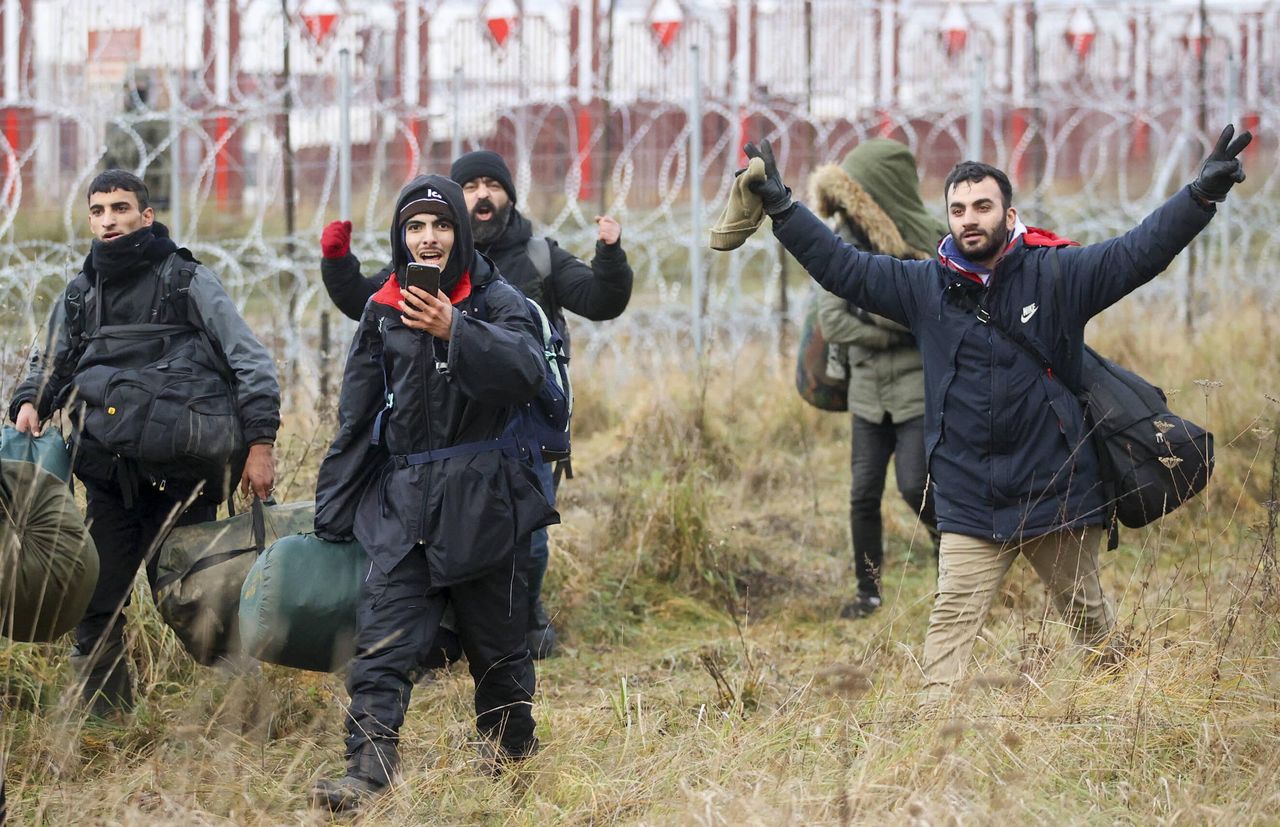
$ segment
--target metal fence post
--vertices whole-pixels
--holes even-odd
[[[463,135],[461,118],[462,104],[463,69],[461,65],[456,65],[454,70],[451,88],[453,125],[451,148],[451,161],[458,158],[462,153]]]
[[[349,49],[344,48],[339,51],[338,99],[339,113],[338,180],[338,210],[340,219],[349,221],[352,217],[352,164],[351,155],[352,147],[351,124],[351,57]],[[327,306],[320,312],[319,345],[319,393],[322,409],[329,397],[332,344],[331,313]]]
[[[170,180],[169,218],[173,237],[181,242],[186,242],[182,211],[181,167],[183,163],[182,144],[182,106],[180,82],[176,79],[173,70],[166,73],[169,98]]]
[[[339,184],[338,194],[339,202],[339,212],[342,219],[349,220],[352,216],[351,194],[352,178],[351,94],[352,71],[350,50],[344,48],[339,51],[339,98],[340,132],[338,162]]]
[[[692,322],[695,350],[700,362],[703,355],[703,339],[702,296],[704,290],[702,266],[702,198],[700,174],[702,159],[702,136],[701,121],[702,115],[700,49],[695,42],[690,48],[692,90],[691,91],[689,117],[689,169],[691,218],[690,223],[690,265],[692,277]]]
[[[980,54],[976,54],[974,60],[973,70],[971,77],[970,100],[970,108],[967,126],[967,148],[969,160],[981,161],[983,156],[983,133],[982,128],[984,96],[985,70],[985,58]]]
[[[1221,264],[1218,282],[1225,285],[1228,276],[1232,274],[1232,246],[1231,241],[1232,199],[1228,199],[1219,205],[1219,232],[1221,240]],[[1228,55],[1227,72],[1225,122],[1235,124],[1238,116],[1239,85],[1238,80],[1239,68],[1235,53]]]

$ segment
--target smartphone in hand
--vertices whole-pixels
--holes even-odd
[[[416,287],[434,297],[439,291],[441,272],[437,266],[414,262],[408,264],[406,270],[405,288]]]

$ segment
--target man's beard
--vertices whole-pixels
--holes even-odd
[[[474,243],[481,246],[488,245],[496,241],[504,234],[509,218],[512,205],[508,204],[500,209],[494,208],[492,203],[488,198],[478,200],[470,215]],[[490,218],[482,221],[476,216],[476,207],[486,203],[492,211]]]
[[[971,251],[966,249],[962,241],[957,238],[957,245],[968,261],[976,263],[992,259],[998,255],[1005,245],[1008,233],[1002,226],[991,232],[983,230],[987,237],[987,241],[979,248]]]

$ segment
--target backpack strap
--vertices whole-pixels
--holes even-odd
[[[526,244],[526,253],[541,279],[547,280],[552,273],[552,264],[550,242],[546,237],[531,237]]]
[[[406,467],[427,464],[452,458],[469,456],[492,451],[521,450],[519,439],[514,435],[507,435],[499,438],[457,444],[438,449],[405,455],[394,455],[395,462],[401,467]]]
[[[1080,397],[1080,389],[1074,387],[1055,371],[1053,364],[1045,354],[1022,333],[993,319],[986,307],[985,297],[975,308],[975,315],[979,322],[995,330],[1026,353],[1051,377],[1059,381],[1076,397]],[[1056,248],[1050,250],[1048,255],[1055,282],[1055,302],[1060,295],[1060,265],[1058,261]]]
[[[197,331],[205,341],[215,362],[215,366],[233,390],[237,385],[234,371],[221,348],[207,329],[203,319],[196,313],[192,312],[189,296],[191,286],[201,262],[186,248],[178,248],[162,262],[159,273],[161,283],[157,304],[153,311],[155,318],[162,318],[164,307],[171,306],[173,310],[171,323],[188,327]]]
[[[554,282],[551,278],[553,267],[550,238],[544,237],[531,237],[526,246],[526,253],[539,276],[541,281],[541,294],[536,300],[553,323],[558,318],[563,325],[563,320]]]
[[[93,285],[82,270],[69,284],[64,296],[64,312],[67,331],[72,344],[72,353],[78,353],[82,347],[86,331],[86,323],[85,319],[87,295]]]
[[[384,385],[383,406],[376,415],[370,442],[374,446],[381,446],[384,421],[394,406],[394,394],[391,390],[390,370],[385,355],[384,324],[385,320],[380,318],[378,323],[377,336],[370,338],[370,359],[379,365],[383,378]]]
[[[168,256],[160,268],[161,286],[157,305],[153,314],[159,316],[166,305],[172,303],[177,312],[176,317],[203,329],[202,320],[191,316],[187,300],[191,285],[200,262],[185,248],[180,248]]]

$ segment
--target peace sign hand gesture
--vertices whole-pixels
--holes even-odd
[[[1252,140],[1252,134],[1246,130],[1233,139],[1234,127],[1229,123],[1221,133],[1213,151],[1203,163],[1198,177],[1191,185],[1192,193],[1203,201],[1210,202],[1220,202],[1224,200],[1233,185],[1244,181],[1246,177],[1238,156]]]

